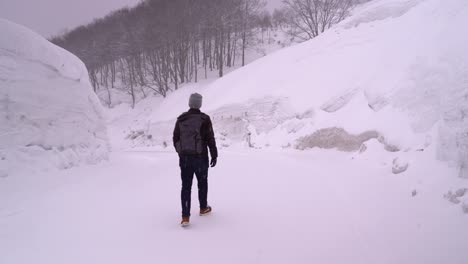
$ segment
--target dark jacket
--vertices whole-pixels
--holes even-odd
[[[211,120],[209,116],[203,113],[197,109],[190,109],[189,111],[184,113],[178,117],[175,126],[173,134],[173,143],[175,148],[179,153],[178,148],[180,137],[180,123],[192,117],[190,115],[200,115],[202,121],[200,129],[200,134],[202,142],[202,152],[201,156],[208,158],[208,148],[212,159],[217,159],[218,155],[214,133]]]

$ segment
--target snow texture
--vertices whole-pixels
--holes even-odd
[[[78,58],[66,51],[52,44],[42,37],[26,28],[5,20],[0,19],[0,86],[0,175],[4,177],[25,168],[36,170],[55,168],[64,169],[83,163],[95,163],[107,157],[108,149],[107,134],[101,106],[89,83],[88,73],[84,65]]]
[[[195,181],[193,188],[191,226],[185,229],[180,227],[180,174],[177,155],[171,150],[146,150],[112,153],[109,162],[43,175],[41,180],[26,192],[16,192],[25,189],[24,183],[16,186],[8,178],[0,188],[0,263],[11,264],[76,264],[89,263],[138,264],[203,262],[208,264],[301,263],[418,264],[467,263],[468,214],[463,213],[460,205],[453,205],[442,198],[442,194],[451,183],[444,174],[448,168],[441,163],[426,166],[433,158],[432,153],[422,152],[405,177],[394,177],[386,163],[391,163],[394,153],[383,151],[380,142],[368,141],[369,149],[362,154],[314,149],[309,151],[285,150],[280,151],[245,149],[232,149],[221,151],[218,165],[209,171],[210,190],[209,201],[214,210],[210,216],[199,217]],[[415,187],[419,190],[417,196],[411,196]]]

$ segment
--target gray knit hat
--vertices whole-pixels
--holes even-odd
[[[197,93],[192,93],[189,99],[189,107],[195,109],[200,109],[202,105],[202,95],[201,95]]]

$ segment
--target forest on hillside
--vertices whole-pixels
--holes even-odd
[[[196,0],[147,0],[130,9],[126,8],[114,12],[103,18],[95,20],[92,24],[79,27],[62,36],[56,37],[51,41],[72,52],[84,61],[89,71],[91,81],[96,91],[99,87],[113,88],[118,82],[128,86],[130,95],[135,97],[135,89],[146,88],[165,97],[170,88],[177,89],[181,83],[196,81],[202,76],[206,76],[208,71],[216,70],[223,77],[225,67],[231,67],[236,63],[245,64],[245,48],[254,28],[271,27],[271,17],[259,0],[216,0],[212,1]]]
[[[136,102],[138,93],[144,97],[151,92],[165,97],[171,90],[177,90],[181,83],[196,82],[201,78],[207,78],[208,72],[215,71],[220,78],[224,75],[225,69],[237,65],[244,66],[246,49],[254,43],[253,39],[259,31],[263,32],[272,28],[283,28],[293,37],[301,41],[315,37],[322,32],[345,17],[353,3],[361,2],[357,0],[286,0],[284,9],[275,10],[272,15],[265,9],[265,2],[258,0],[144,0],[135,7],[118,10],[87,25],[80,26],[63,35],[54,37],[51,41],[78,56],[87,66],[91,82],[96,92],[101,89],[107,89],[107,104],[111,104],[111,89],[119,87],[131,96],[133,107]]]

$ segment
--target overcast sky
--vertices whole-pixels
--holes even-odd
[[[26,26],[48,38],[65,30],[73,28],[77,26],[91,22],[95,18],[101,17],[114,10],[127,6],[131,7],[137,4],[141,0],[0,0],[0,17],[5,18],[12,21]],[[280,5],[283,0],[267,0],[268,4],[268,9],[272,10]]]

